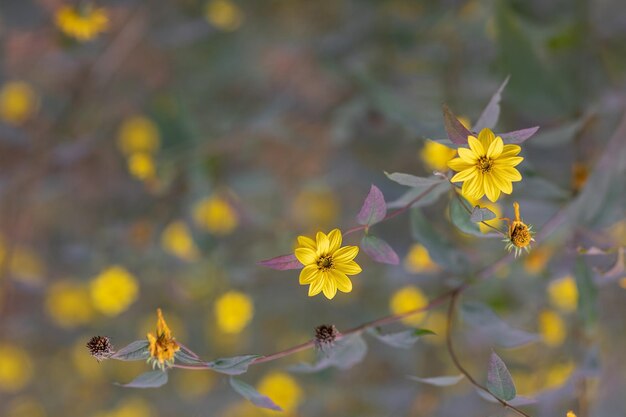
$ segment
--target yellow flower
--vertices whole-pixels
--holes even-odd
[[[225,333],[235,334],[239,333],[245,328],[252,318],[254,313],[254,306],[250,297],[243,293],[235,291],[229,291],[218,298],[214,306],[214,311],[218,327]]]
[[[390,302],[390,310],[395,315],[399,315],[424,307],[429,303],[428,299],[419,288],[411,285],[408,285],[396,291],[392,296]],[[415,326],[419,326],[423,322],[426,312],[416,313],[402,319],[402,322],[408,325]]]
[[[64,34],[81,42],[88,41],[94,38],[99,34],[106,31],[109,25],[109,20],[107,12],[104,8],[94,8],[91,4],[78,9],[69,5],[65,5],[56,10],[55,17],[55,21],[56,25]]]
[[[524,267],[528,274],[536,275],[543,271],[548,263],[552,256],[552,248],[543,246],[540,250],[535,250],[526,257],[524,261]]]
[[[90,286],[91,297],[95,308],[101,312],[109,316],[116,316],[124,311],[137,299],[139,287],[136,278],[124,268],[119,266],[112,266],[103,271],[91,281]]]
[[[437,270],[437,266],[431,259],[428,250],[422,245],[415,243],[410,248],[404,260],[404,267],[408,272],[416,274],[418,273],[431,272]]]
[[[160,136],[158,128],[152,120],[143,116],[134,116],[125,120],[119,128],[118,137],[118,147],[123,154],[128,156],[137,153],[144,153],[151,154],[157,151],[160,145]]]
[[[570,410],[570,411],[567,412],[566,417],[577,417],[575,413],[574,412]]]
[[[17,392],[24,388],[31,380],[33,373],[33,365],[29,356],[26,351],[16,346],[2,343],[0,346],[0,391],[11,393]]]
[[[322,292],[329,300],[335,297],[337,290],[346,293],[352,291],[352,283],[346,275],[355,275],[361,272],[361,268],[354,260],[360,249],[356,246],[349,246],[341,247],[342,241],[342,235],[340,229],[334,229],[327,235],[322,232],[318,232],[315,240],[305,236],[298,236],[299,247],[295,249],[295,256],[304,266],[299,277],[300,285],[310,285],[308,295],[312,297]]]
[[[262,378],[257,385],[257,390],[262,394],[270,398],[288,414],[293,413],[297,408],[303,397],[303,391],[295,379],[287,373],[281,372],[271,372]],[[281,413],[268,411],[268,413],[279,415]]]
[[[48,314],[58,325],[68,328],[87,323],[93,317],[93,309],[91,304],[90,295],[87,287],[81,283],[65,280],[54,283],[50,286],[47,293],[45,306]]]
[[[143,153],[134,153],[128,157],[127,164],[128,162],[128,169],[131,175],[136,178],[140,180],[147,180],[154,179],[156,175],[156,168],[154,159],[151,154]]]
[[[227,200],[216,195],[213,195],[198,202],[195,206],[193,212],[193,216],[196,224],[212,234],[222,236],[230,234],[237,227],[239,222],[237,213]]]
[[[565,339],[566,335],[566,327],[563,320],[555,311],[545,310],[540,313],[538,318],[539,324],[539,331],[544,341],[548,346],[555,347],[561,345]]]
[[[455,156],[456,152],[455,150],[432,140],[426,140],[425,144],[420,152],[420,157],[429,169],[444,172],[448,170],[448,162]]]
[[[174,361],[175,354],[180,348],[180,347],[173,337],[169,328],[163,317],[162,311],[159,307],[157,310],[157,322],[156,337],[150,333],[147,334],[147,338],[149,343],[149,348],[150,356],[149,361],[153,363],[153,366],[157,366],[163,370],[166,366],[171,366]]]
[[[566,277],[553,281],[548,286],[548,293],[551,304],[560,309],[567,312],[571,312],[577,309],[579,295],[575,279],[571,276],[566,276]]]
[[[162,233],[161,238],[161,245],[165,251],[181,259],[189,261],[197,259],[199,255],[199,250],[194,242],[189,229],[184,221],[178,220],[169,224]]]
[[[516,156],[521,150],[520,146],[510,144],[504,145],[501,137],[496,137],[490,129],[485,128],[479,133],[478,137],[468,136],[469,148],[458,148],[458,157],[448,162],[448,166],[458,173],[452,177],[451,182],[463,182],[462,193],[477,200],[486,194],[489,201],[496,202],[502,192],[512,194],[512,182],[521,181],[521,174],[515,168],[524,158]]]
[[[13,81],[5,84],[0,91],[0,119],[9,124],[13,125],[17,125],[21,124],[31,117],[38,107],[39,98],[33,89],[28,83],[20,81]]]
[[[522,250],[529,252],[530,248],[530,244],[534,241],[532,227],[525,224],[520,218],[519,203],[514,202],[515,219],[512,221],[509,219],[505,219],[509,224],[507,236],[504,240],[507,244],[506,249],[510,251],[515,250],[515,257],[519,256]]]
[[[233,31],[240,27],[240,26],[243,21],[243,14],[240,8],[236,4],[229,0],[211,0],[206,7],[206,18],[212,25],[221,30],[228,31]]]

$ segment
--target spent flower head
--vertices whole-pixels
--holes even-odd
[[[509,226],[508,227],[507,237],[503,241],[507,243],[506,248],[509,252],[513,250],[515,251],[515,257],[519,256],[523,250],[529,253],[531,242],[534,242],[532,227],[523,222],[520,217],[519,204],[515,201],[513,205],[514,206],[515,216],[514,220],[512,220],[505,218]]]
[[[322,351],[329,348],[333,346],[336,340],[340,333],[336,328],[335,325],[331,325],[323,324],[324,325],[317,326],[315,330],[315,344],[316,348]]]
[[[346,275],[355,275],[361,272],[361,268],[354,260],[360,249],[356,246],[349,246],[341,247],[342,241],[342,232],[338,229],[334,229],[327,235],[322,232],[317,232],[315,240],[305,236],[298,236],[299,247],[295,249],[295,256],[304,266],[299,277],[300,285],[309,285],[308,296],[314,296],[322,292],[328,299],[332,299],[336,294],[337,290],[348,294],[352,289],[352,283]]]
[[[477,200],[481,198],[486,194],[488,199],[493,202],[497,201],[501,193],[512,194],[512,182],[521,181],[522,177],[518,170],[514,167],[523,161],[522,157],[517,156],[521,150],[521,146],[509,144],[505,145],[500,136],[496,137],[490,129],[486,128],[479,133],[478,138],[468,135],[468,142],[469,148],[458,148],[458,157],[449,161],[448,166],[458,173],[451,178],[451,182],[463,182],[462,189],[462,194]]]
[[[147,361],[152,364],[153,367],[157,367],[163,370],[173,364],[175,355],[180,348],[179,344],[174,339],[168,326],[163,317],[162,311],[159,307],[157,310],[157,322],[156,337],[150,333],[147,334],[147,338],[149,343],[149,350],[150,356]]]
[[[109,337],[103,336],[94,336],[87,342],[86,346],[93,357],[99,362],[103,360],[107,359],[114,353]]]

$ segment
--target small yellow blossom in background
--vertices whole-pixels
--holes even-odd
[[[263,377],[257,384],[257,388],[258,392],[270,398],[279,406],[283,409],[284,413],[268,410],[262,410],[272,415],[287,414],[292,414],[297,408],[303,398],[303,391],[295,379],[287,373],[281,372],[271,372]]]
[[[233,1],[227,0],[212,0],[207,3],[205,16],[209,23],[220,30],[227,31],[233,31],[239,28],[243,22],[244,16],[240,8]]]
[[[560,346],[566,338],[566,326],[563,320],[556,312],[549,310],[544,310],[539,314],[538,321],[539,332],[547,345],[553,347]]]
[[[163,231],[161,235],[161,245],[165,251],[183,260],[192,261],[199,257],[199,250],[194,242],[190,231],[185,222],[180,219],[169,224]]]
[[[354,260],[360,249],[356,246],[348,246],[342,247],[342,232],[338,229],[334,229],[326,235],[322,232],[317,232],[315,240],[305,236],[298,236],[299,247],[295,249],[295,256],[304,266],[300,273],[299,280],[300,285],[309,285],[308,295],[312,297],[322,292],[329,299],[333,299],[337,291],[348,293],[352,291],[352,283],[347,275],[357,275],[363,270]]]
[[[572,178],[571,180],[572,188],[575,192],[579,192],[583,188],[587,181],[589,174],[589,169],[586,164],[577,162],[573,164],[572,169]]]
[[[420,154],[421,159],[429,169],[444,172],[448,170],[448,162],[453,159],[457,151],[437,142],[430,140],[426,140]]]
[[[0,119],[6,123],[13,125],[20,125],[30,118],[35,112],[39,105],[39,99],[35,91],[28,83],[21,81],[14,81],[4,84],[0,90]]]
[[[622,288],[626,289],[626,277],[620,279],[619,284]]]
[[[69,37],[73,38],[81,42],[92,40],[101,33],[105,32],[109,26],[109,18],[107,12],[104,8],[96,8],[92,5],[88,5],[80,7],[76,7],[69,5],[64,5],[57,9],[55,13],[55,23],[59,30]]]
[[[428,299],[418,287],[410,285],[408,285],[396,291],[392,296],[390,302],[390,309],[394,316],[427,306],[429,302]],[[424,312],[414,314],[402,319],[402,322],[411,326],[420,326],[424,320],[426,313]]]
[[[214,312],[217,324],[220,330],[225,333],[234,334],[240,333],[248,324],[251,320],[254,314],[254,306],[251,298],[242,292],[234,291],[229,291],[218,298],[214,305]]]
[[[415,243],[410,248],[404,260],[404,267],[406,271],[414,274],[437,271],[438,267],[432,260],[427,249],[422,245]]]
[[[129,156],[136,153],[142,153],[153,154],[159,149],[160,143],[160,134],[157,125],[150,119],[144,116],[134,116],[124,120],[119,129],[118,134],[118,146],[120,150],[124,155]]]
[[[162,311],[159,307],[157,310],[157,320],[156,337],[151,333],[146,334],[149,344],[150,360],[153,364],[163,370],[167,366],[169,366],[173,363],[175,354],[180,348],[180,347],[173,337],[169,328],[163,317]]]
[[[524,262],[524,267],[527,273],[532,275],[536,275],[543,271],[548,263],[552,256],[552,249],[548,247],[542,247],[541,250],[535,250],[531,252],[525,257]]]
[[[305,229],[314,228],[326,228],[335,223],[339,213],[339,204],[335,195],[332,191],[326,188],[321,188],[317,189],[306,189],[298,193],[294,200],[292,207],[293,218]]]
[[[90,282],[90,291],[93,304],[97,310],[109,316],[115,316],[123,312],[137,299],[139,290],[137,279],[128,271],[123,267],[115,265],[108,268],[103,271]]]
[[[571,377],[576,368],[575,364],[569,360],[568,362],[560,363],[551,366],[548,370],[545,378],[544,389],[548,390],[560,387]]]
[[[12,393],[17,392],[24,388],[31,381],[33,374],[33,364],[29,356],[25,350],[13,345],[0,342],[0,392]]]
[[[69,328],[84,324],[90,321],[93,316],[93,310],[89,290],[87,286],[81,283],[67,280],[56,282],[49,287],[45,303],[46,312],[57,324],[63,327]]]
[[[154,179],[156,176],[156,165],[153,156],[147,153],[134,153],[128,157],[127,161],[129,173],[134,177],[140,180],[144,181]]]
[[[567,412],[566,417],[577,417],[575,413],[574,412],[570,410],[570,411]]]
[[[197,225],[210,233],[220,236],[224,236],[233,232],[238,225],[239,221],[238,216],[235,210],[227,200],[217,195],[213,195],[199,201],[193,208],[193,218]]]
[[[515,215],[514,220],[504,219],[509,223],[507,236],[503,241],[507,243],[506,248],[510,253],[513,249],[515,253],[515,257],[519,256],[524,249],[528,253],[530,250],[530,244],[534,241],[532,227],[527,225],[521,220],[520,213],[519,204],[516,202],[513,203]]]
[[[578,289],[575,280],[572,276],[567,276],[551,282],[548,286],[548,293],[551,304],[561,310],[567,312],[571,312],[577,310],[578,300]]]
[[[477,200],[486,195],[490,201],[495,202],[500,197],[500,193],[512,194],[512,182],[521,181],[522,177],[518,170],[514,168],[524,159],[517,156],[521,150],[521,146],[509,144],[505,145],[500,137],[496,137],[490,129],[485,128],[479,133],[478,138],[468,135],[468,142],[469,148],[457,148],[459,157],[449,161],[448,166],[458,173],[451,178],[451,182],[463,182],[462,193]]]
[[[6,408],[6,412],[5,417],[46,417],[47,414],[43,406],[40,402],[33,398],[27,397],[18,397],[11,401]]]
[[[205,396],[216,384],[216,377],[214,372],[183,372],[176,374],[175,387],[180,397],[191,400],[195,399],[199,399]]]

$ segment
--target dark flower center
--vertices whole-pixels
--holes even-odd
[[[484,156],[483,156],[478,159],[477,166],[480,171],[484,173],[487,173],[491,171],[493,166],[493,160]]]
[[[319,270],[327,270],[333,268],[333,261],[332,256],[328,255],[318,257],[317,264]]]

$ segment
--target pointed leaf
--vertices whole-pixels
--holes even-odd
[[[480,132],[484,128],[493,129],[497,123],[500,113],[500,107],[501,95],[509,80],[510,76],[507,76],[505,80],[491,98],[475,125],[474,124],[473,130]]]
[[[539,125],[534,127],[528,128],[499,134],[496,136],[500,136],[505,144],[520,144],[524,142],[534,135],[539,129]]]
[[[147,340],[138,340],[133,342],[121,349],[116,352],[109,358],[124,361],[129,361],[144,360],[148,359],[150,355],[148,349],[149,344]]]
[[[474,136],[474,134],[463,126],[463,125],[447,106],[448,105],[444,105],[443,108],[444,124],[447,135],[450,140],[454,143],[460,145],[467,144],[468,140],[468,136]]]
[[[513,348],[528,344],[539,340],[539,336],[525,331],[513,328],[497,316],[490,308],[483,304],[475,302],[465,302],[461,308],[462,316],[464,321],[477,332],[490,342],[504,348]]]
[[[362,250],[376,262],[395,265],[399,264],[399,258],[395,251],[383,240],[372,235],[366,235],[362,238],[360,246]]]
[[[447,181],[443,181],[431,189],[430,186],[420,186],[409,189],[409,190],[396,200],[395,200],[387,204],[389,209],[396,208],[401,208],[411,204],[411,207],[422,207],[427,206],[437,201],[439,197],[449,191],[450,185]],[[415,201],[418,197],[420,200]]]
[[[259,355],[244,355],[235,357],[225,358],[218,359],[207,363],[207,366],[217,372],[229,375],[238,375],[246,373],[250,364],[256,359],[260,357]]]
[[[357,222],[362,225],[366,225],[370,226],[379,222],[385,218],[387,208],[384,196],[380,190],[376,186],[372,184],[370,190],[358,215],[357,216]]]
[[[461,381],[465,377],[462,375],[458,375],[456,376],[444,376],[424,378],[413,376],[408,376],[407,378],[411,379],[411,380],[431,385],[440,387],[451,386],[456,384]]]
[[[278,270],[282,270],[301,269],[303,266],[297,259],[294,254],[288,254],[265,260],[257,262],[257,264],[263,266],[268,267],[272,269]]]
[[[142,374],[137,377],[132,381],[126,384],[115,384],[123,387],[132,388],[156,388],[162,386],[168,382],[168,376],[166,371],[156,370]]]
[[[497,218],[496,214],[489,209],[484,207],[476,206],[472,209],[472,212],[469,219],[473,222],[478,222],[491,220]]]
[[[507,401],[510,405],[518,407],[519,406],[523,406],[535,404],[537,403],[537,400],[535,399],[523,396],[517,396],[511,400]],[[487,401],[496,404],[500,404],[500,402],[496,400],[493,396],[488,393],[482,390],[478,389],[476,391],[478,395]]]
[[[494,352],[492,352],[490,359],[487,376],[487,382],[486,386],[490,392],[499,398],[506,401],[511,400],[516,397],[516,390],[511,376],[506,366],[499,356]]]
[[[335,367],[344,370],[350,368],[363,360],[367,352],[367,346],[361,335],[355,334],[343,337],[339,340],[329,349],[319,351],[319,358],[314,364],[302,363],[294,366],[289,369],[294,372],[313,373],[331,367]]]
[[[402,173],[391,173],[384,172],[387,177],[391,180],[399,184],[411,187],[424,187],[424,189],[433,185],[436,185],[445,181],[443,178],[435,176],[427,177],[427,178],[415,176],[410,174]]]
[[[231,377],[229,380],[231,387],[239,394],[251,402],[258,407],[264,408],[277,411],[284,411],[275,402],[268,397],[258,392],[255,388],[248,384],[242,381],[235,379]]]
[[[186,364],[197,365],[206,365],[207,363],[199,358],[195,353],[186,347],[180,344],[180,350],[175,353],[175,357],[176,361]]]
[[[411,347],[419,340],[420,336],[428,334],[436,334],[428,329],[419,329],[402,331],[400,332],[383,334],[378,328],[370,328],[366,332],[382,342],[390,346],[405,349],[407,349]]]
[[[471,220],[469,210],[470,205],[468,201],[460,196],[453,196],[449,205],[449,213],[453,224],[462,232],[468,234],[481,237],[486,237],[480,230],[477,224]],[[462,205],[464,204],[467,209]]]

